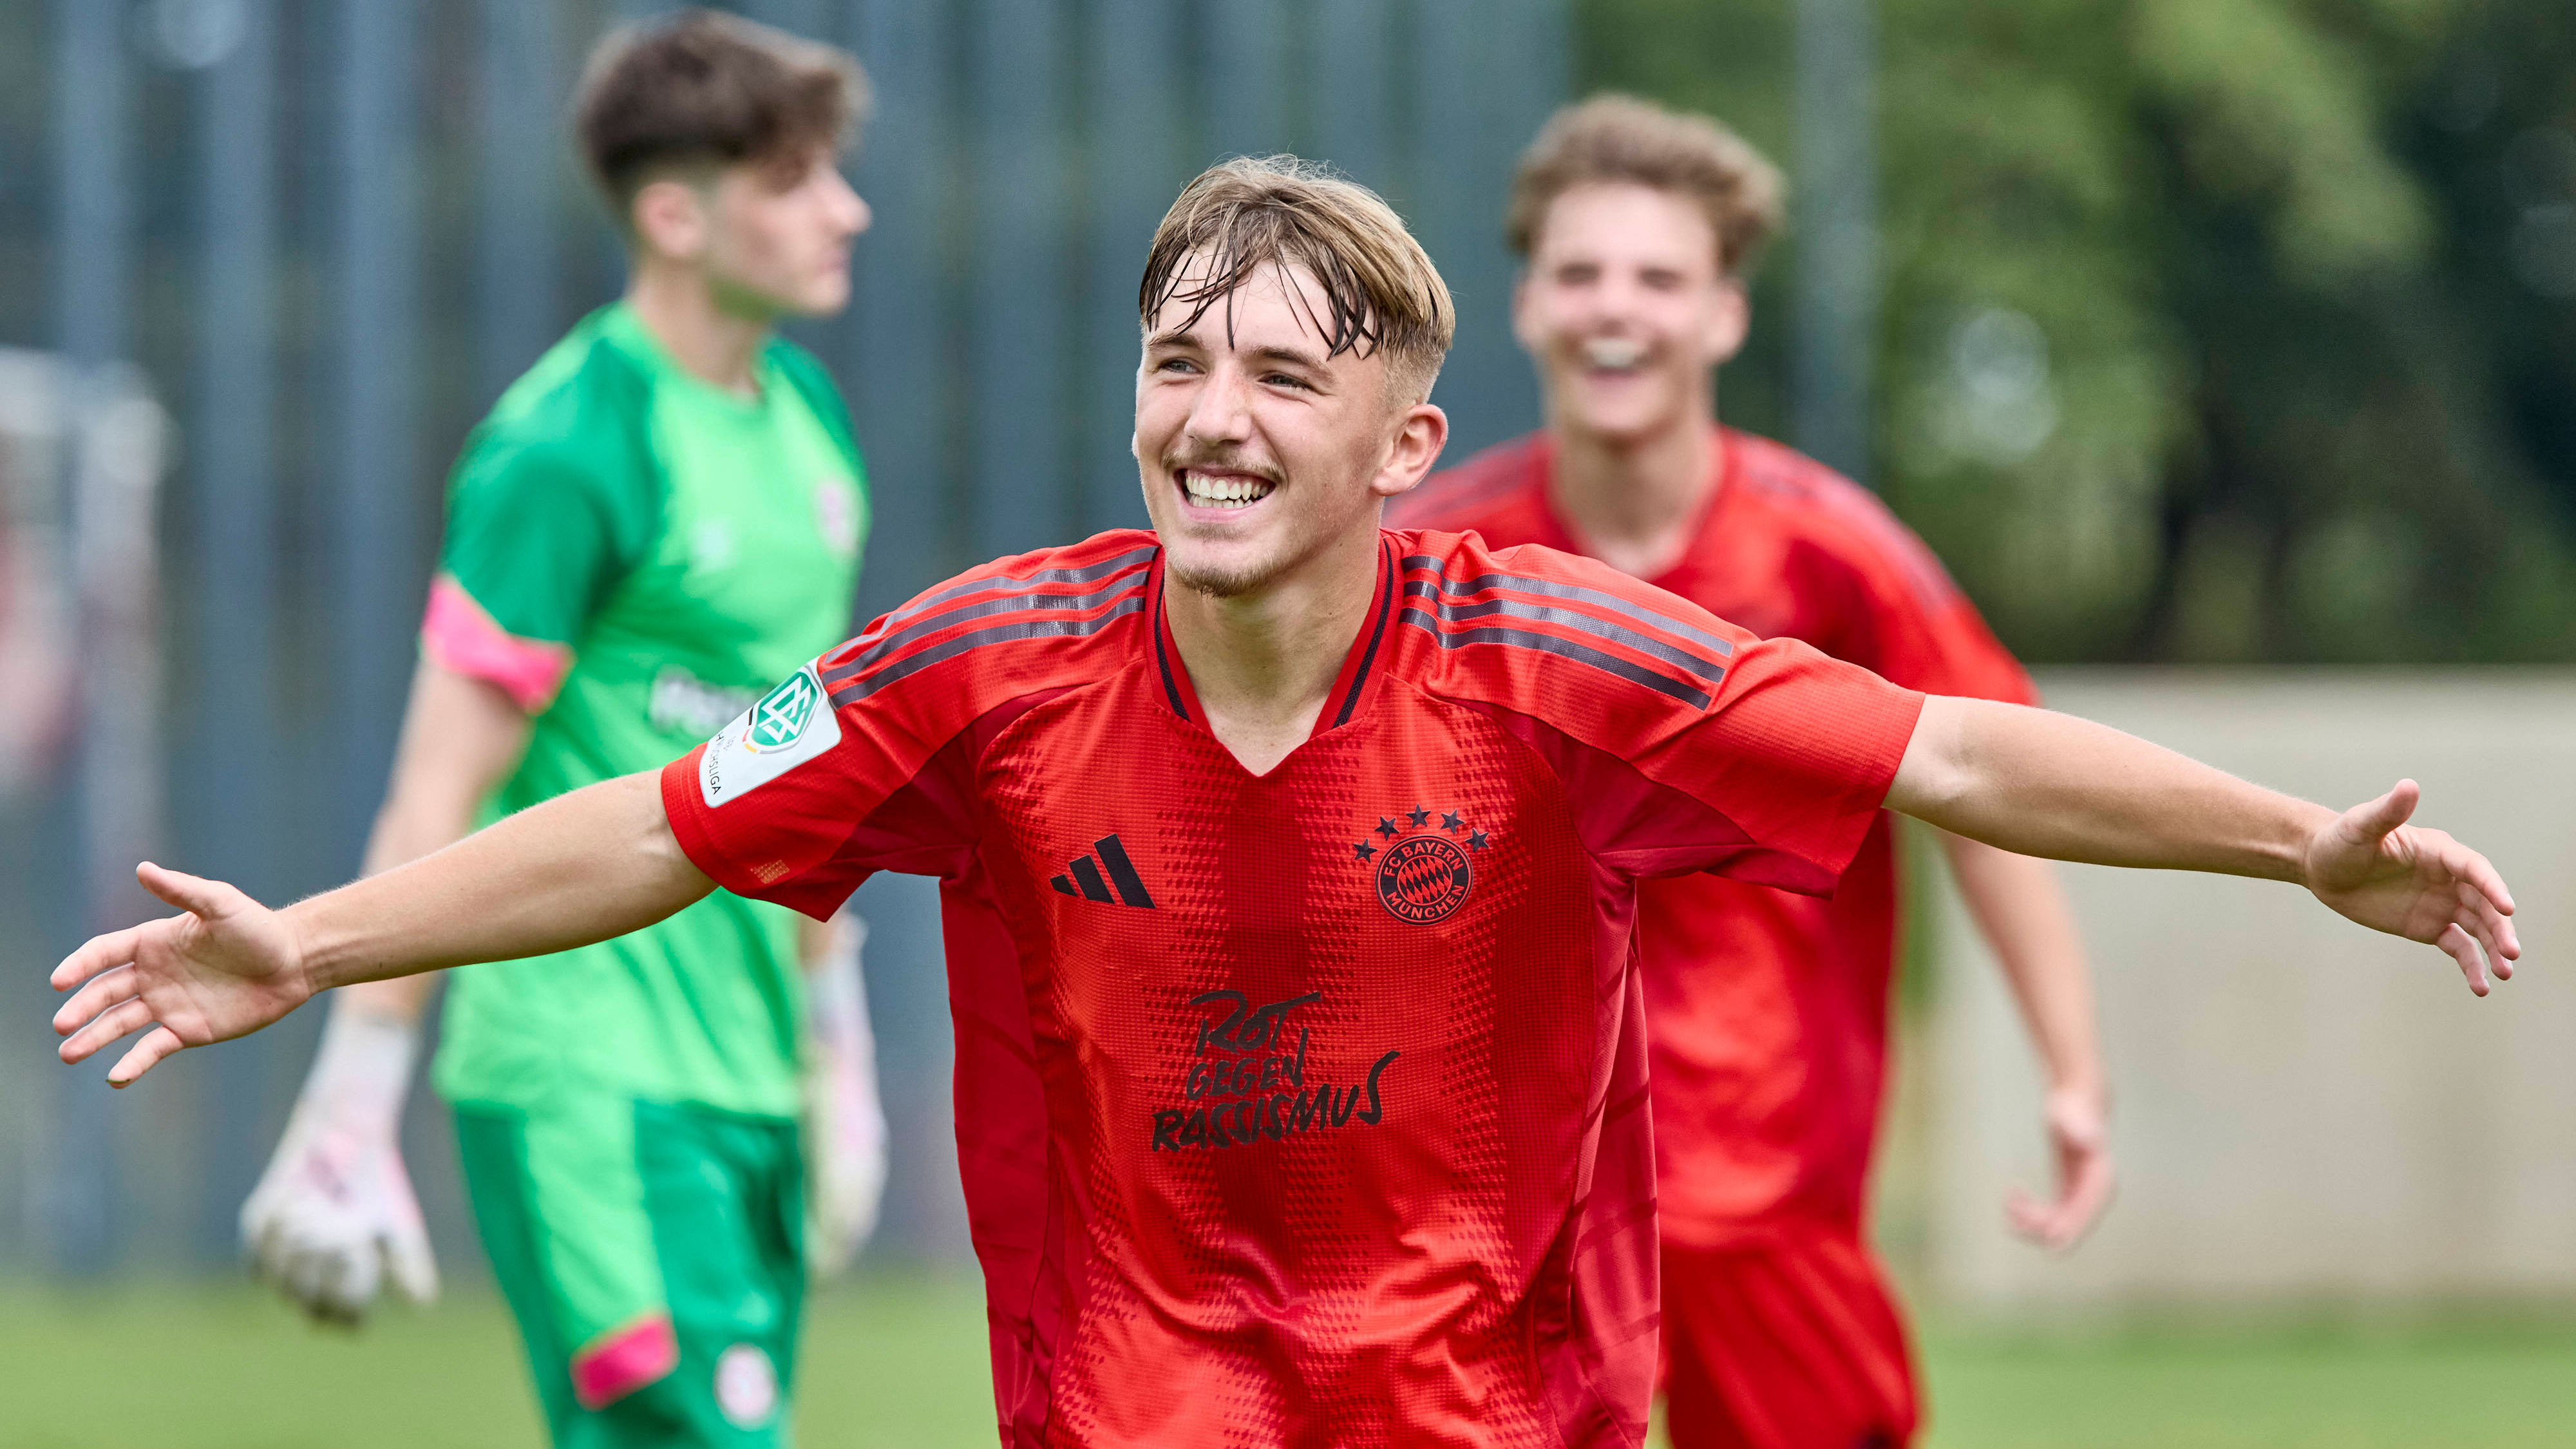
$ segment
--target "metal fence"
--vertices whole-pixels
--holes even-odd
[[[271,900],[325,887],[350,873],[385,776],[436,536],[443,469],[483,406],[579,314],[618,290],[617,249],[571,160],[562,114],[579,61],[607,26],[660,7],[554,0],[0,0],[0,344],[59,352],[74,377],[134,364],[180,425],[163,511],[169,822],[162,859],[226,875]],[[1531,424],[1535,392],[1508,336],[1499,216],[1510,160],[1568,86],[1563,0],[765,0],[748,14],[859,52],[878,98],[854,173],[878,220],[858,249],[858,298],[845,318],[801,329],[851,395],[877,510],[861,616],[966,563],[1144,518],[1127,445],[1136,337],[1132,298],[1150,228],[1185,178],[1219,156],[1287,150],[1324,158],[1393,199],[1445,269],[1462,308],[1458,349],[1440,387],[1460,454]],[[93,720],[76,719],[31,791],[0,804],[0,1101],[0,1270],[207,1262],[232,1254],[232,1215],[263,1160],[306,1059],[312,1022],[184,1059],[126,1098],[52,1064],[40,968],[88,927],[148,912],[131,889],[85,883],[76,768]],[[946,1114],[944,994],[927,891],[872,885],[874,991],[899,1139],[892,1247],[940,1254],[958,1247]],[[467,1262],[442,1121],[424,1106],[411,1123],[413,1155],[442,1247]]]

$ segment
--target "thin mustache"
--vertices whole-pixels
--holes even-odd
[[[1284,480],[1280,476],[1268,468],[1249,465],[1239,460],[1215,455],[1185,455],[1168,453],[1160,459],[1167,472],[1175,474],[1184,469],[1199,469],[1243,474],[1257,478],[1276,486]]]

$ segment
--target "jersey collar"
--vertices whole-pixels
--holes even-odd
[[[1167,705],[1182,719],[1205,726],[1206,717],[1197,699],[1169,627],[1163,596],[1167,587],[1167,551],[1158,551],[1152,569],[1152,585],[1154,620],[1153,647],[1159,685]]]
[[[1310,739],[1355,719],[1373,683],[1380,674],[1387,651],[1387,636],[1397,600],[1396,555],[1388,539],[1381,533],[1379,570],[1371,607],[1347,655],[1310,733]],[[1207,722],[1171,633],[1164,603],[1167,555],[1158,553],[1153,569],[1154,632],[1152,642],[1157,683],[1166,704],[1182,719],[1205,727]]]
[[[1357,713],[1385,655],[1386,637],[1398,599],[1396,551],[1382,531],[1380,537],[1381,566],[1371,608],[1343,663],[1309,738],[1350,722]]]
[[[710,382],[685,368],[643,323],[630,302],[621,299],[598,309],[599,332],[614,348],[642,369],[656,384],[676,388],[706,401],[724,412],[748,418],[759,417],[783,380],[777,375],[773,352],[774,340],[764,343],[751,362],[759,395],[747,398]]]

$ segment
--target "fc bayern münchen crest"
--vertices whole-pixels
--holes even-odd
[[[1418,805],[1408,812],[1381,818],[1374,832],[1387,843],[1381,846],[1364,839],[1354,846],[1356,860],[1373,868],[1376,893],[1387,910],[1399,920],[1416,925],[1434,924],[1452,915],[1472,891],[1475,877],[1470,854],[1488,848],[1487,833],[1470,828],[1459,809],[1442,812],[1438,828],[1429,825],[1433,812]]]

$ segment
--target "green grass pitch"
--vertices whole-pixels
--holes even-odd
[[[311,1330],[246,1287],[124,1286],[82,1291],[22,1285],[0,1288],[0,1449],[497,1449],[541,1443],[506,1317],[491,1296],[467,1289],[428,1312],[391,1311],[359,1336]],[[2576,1442],[2576,1325],[2457,1320],[2438,1326],[2360,1330],[2293,1328],[2009,1335],[1936,1328],[1923,1341],[1934,1418],[1925,1449],[2417,1449],[2519,1449]],[[981,1304],[971,1282],[882,1274],[820,1297],[809,1328],[800,1380],[802,1449],[941,1449],[992,1444]]]

